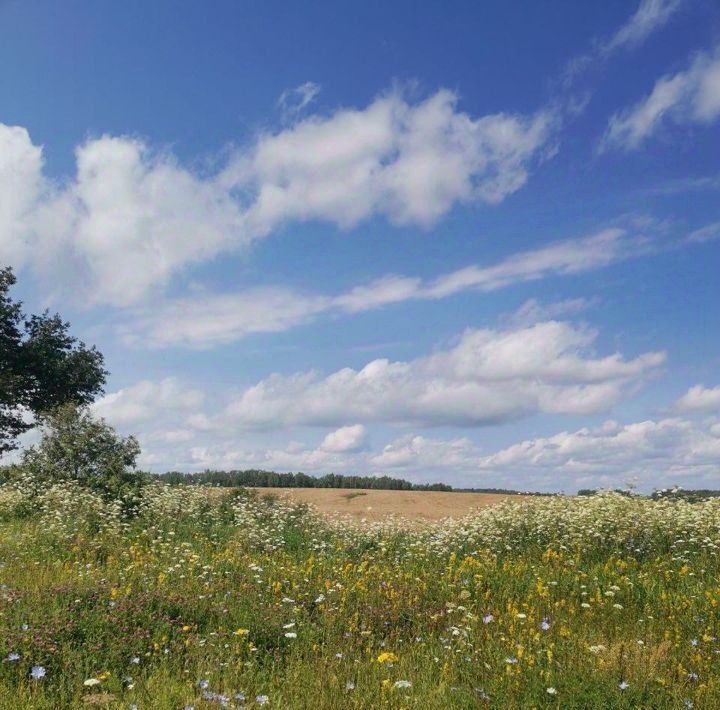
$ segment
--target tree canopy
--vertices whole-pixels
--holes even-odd
[[[56,408],[43,418],[43,435],[39,443],[25,451],[22,460],[24,470],[32,473],[36,480],[49,482],[74,481],[85,487],[96,490],[111,498],[117,498],[141,485],[143,481],[143,475],[135,470],[136,460],[140,452],[139,444],[133,436],[121,437],[103,419],[95,419],[87,409],[69,403]]]
[[[91,403],[101,392],[107,375],[102,354],[94,347],[89,347],[69,334],[70,325],[57,314],[52,315],[47,311],[39,315],[25,316],[21,302],[14,301],[8,293],[17,280],[11,268],[0,269],[0,455],[16,448],[18,436],[34,426],[34,419],[66,404],[81,406]]]

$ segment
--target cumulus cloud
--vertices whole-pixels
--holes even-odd
[[[486,425],[519,418],[536,412],[584,414],[607,410],[665,361],[663,352],[647,353],[628,360],[617,353],[599,358],[587,354],[596,337],[595,331],[577,328],[565,323],[551,321],[520,329],[500,330],[466,330],[455,347],[407,362],[376,359],[359,370],[344,368],[324,377],[313,371],[287,375],[274,374],[244,391],[240,397],[227,406],[222,418],[242,428],[270,429],[293,425],[336,426],[356,422],[388,422],[430,426],[452,425],[469,427]]]
[[[180,166],[170,154],[154,153],[138,139],[105,137],[86,142],[76,150],[77,173],[73,181],[58,186],[43,175],[42,150],[32,144],[27,130],[0,125],[0,243],[9,263],[19,267],[30,264],[58,281],[65,275],[77,296],[90,297],[94,302],[126,305],[136,301],[154,285],[164,285],[173,273],[189,264],[204,260],[236,242],[249,241],[240,207],[216,180],[203,178]],[[81,283],[89,284],[89,292],[81,294]]]
[[[42,150],[32,144],[29,135],[25,129],[20,127],[10,127],[0,124],[0,248],[4,261],[23,266],[28,254],[28,238],[31,232],[30,225],[34,218],[33,212],[42,191],[41,171],[42,167]]]
[[[531,166],[547,155],[558,119],[546,110],[531,116],[496,114],[475,118],[457,110],[457,95],[442,89],[420,103],[410,103],[398,91],[380,97],[363,109],[342,109],[328,117],[313,116],[280,133],[261,136],[251,154],[238,156],[225,172],[224,179],[229,187],[255,188],[256,197],[247,214],[251,231],[264,235],[286,220],[325,219],[347,228],[374,214],[382,214],[395,223],[431,225],[457,202],[480,200],[496,204],[526,183]]]
[[[618,148],[629,150],[636,149],[664,124],[671,123],[680,125],[689,123],[710,124],[720,116],[720,47],[711,52],[699,53],[686,70],[659,78],[651,93],[635,105],[613,115],[601,143],[601,149]]]
[[[254,446],[234,446],[226,444],[207,446],[193,446],[183,459],[181,466],[197,470],[214,469],[255,468],[282,472],[295,471],[317,474],[338,473],[362,470],[365,459],[356,452],[338,451],[330,451],[321,447],[313,448],[297,442],[291,442],[286,447],[265,448]]]
[[[690,388],[676,403],[676,408],[681,411],[707,411],[720,410],[720,385],[713,388],[706,388],[701,385],[697,385]]]
[[[339,453],[354,452],[365,448],[367,444],[365,427],[360,424],[356,425],[351,425],[342,427],[326,435],[321,444],[320,449],[327,452]]]
[[[471,265],[424,282],[421,278],[390,274],[337,295],[314,295],[283,288],[254,289],[232,294],[196,296],[154,303],[151,308],[134,313],[118,327],[121,335],[127,344],[155,347],[178,346],[205,347],[232,342],[253,333],[278,332],[307,323],[325,314],[362,312],[409,300],[442,299],[467,290],[489,292],[515,284],[555,276],[576,274],[602,267],[652,251],[656,247],[650,238],[618,228],[609,228],[585,237],[555,242],[541,248],[515,254],[491,266]],[[576,313],[588,304],[578,299],[543,308],[536,301],[533,309],[534,321]],[[532,305],[527,304],[526,323]]]
[[[386,445],[381,452],[370,457],[369,464],[377,470],[397,469],[421,471],[456,470],[464,471],[476,468],[479,457],[478,450],[467,437],[445,440],[410,434],[399,438]]]
[[[475,118],[459,110],[456,94],[442,90],[416,103],[397,91],[380,96],[364,108],[339,110],[328,116],[312,115],[280,131],[263,133],[246,148],[233,152],[216,171],[207,173],[181,164],[170,152],[152,149],[145,141],[130,137],[105,136],[90,139],[77,148],[75,177],[54,183],[43,171],[43,149],[33,143],[26,129],[0,124],[0,246],[6,259],[16,266],[50,267],[54,284],[64,276],[80,300],[124,306],[139,302],[150,290],[164,287],[174,275],[191,266],[264,237],[280,225],[293,220],[324,220],[347,228],[378,214],[396,223],[430,226],[457,203],[479,201],[497,203],[521,187],[535,166],[552,152],[558,120],[550,110],[528,116],[499,113]],[[313,87],[305,89],[301,101],[309,102]],[[78,284],[86,284],[87,292],[78,293]]]
[[[459,472],[465,473],[478,471],[479,450],[466,438],[444,440],[415,435],[402,436],[389,443],[379,452],[373,452],[366,443],[364,429],[360,435],[356,426],[342,428],[327,435],[318,446],[292,441],[285,445],[265,447],[243,443],[220,441],[213,444],[196,444],[178,455],[178,448],[174,446],[171,453],[148,453],[152,461],[179,461],[181,467],[194,470],[214,469],[253,468],[280,471],[299,471],[319,475],[332,472],[365,475],[400,474],[410,479],[422,481],[434,477],[451,477]],[[331,436],[331,446],[327,445]]]
[[[169,377],[159,381],[143,380],[130,386],[105,395],[92,405],[92,409],[95,414],[102,417],[115,426],[126,427],[151,421],[166,420],[168,415],[187,414],[196,410],[203,404],[204,396],[201,391],[187,386],[175,378]]]
[[[468,437],[439,438],[417,433],[403,433],[377,449],[371,448],[364,424],[353,423],[327,430],[313,443],[292,440],[281,444],[268,433],[244,431],[236,415],[197,422],[192,415],[204,405],[202,393],[170,377],[157,382],[143,381],[108,395],[93,408],[126,433],[142,424],[143,465],[158,470],[201,470],[205,468],[255,468],[323,474],[328,472],[397,475],[417,481],[441,480],[457,486],[494,487],[539,490],[573,489],[583,487],[615,487],[633,479],[644,489],[677,484],[687,486],[715,486],[720,469],[720,421],[712,416],[698,420],[675,417],[622,424],[615,421],[523,441],[489,453]],[[581,358],[572,352],[553,358],[543,354],[542,342],[553,341],[547,335],[540,341],[527,331],[518,331],[517,339],[529,340],[526,359],[518,358],[513,335],[505,342],[496,334],[489,349],[486,345],[469,354],[465,343],[406,365],[415,373],[427,373],[428,381],[419,387],[423,394],[446,386],[446,381],[463,378],[471,389],[479,380],[478,371],[496,400],[514,395],[516,382],[535,380],[554,397],[567,386],[605,384],[612,377],[627,384],[649,371],[660,358],[645,356],[630,361],[614,356],[597,359]],[[398,408],[396,384],[378,379],[367,387],[382,387],[402,421],[414,425],[478,423],[475,412],[487,402],[460,402],[454,409],[428,398],[427,409],[419,415],[418,398]],[[720,389],[695,386],[677,402],[677,408],[691,412],[720,411]],[[364,397],[363,407],[375,406],[374,421],[388,420],[379,400],[356,386],[351,394]],[[334,417],[356,416],[359,408],[337,387],[332,393],[350,414]],[[288,420],[295,424],[317,424],[318,408],[306,419],[292,412]],[[302,406],[308,406],[318,390],[301,393]],[[359,373],[372,380],[375,362]],[[447,373],[445,381],[432,376],[439,366]],[[338,408],[326,409],[322,417],[337,414]],[[581,342],[577,331],[565,336]]]
[[[689,478],[697,484],[703,480],[716,482],[720,461],[720,428],[717,424],[700,423],[674,418],[657,421],[646,421],[624,425],[611,421],[597,428],[583,428],[574,432],[563,432],[550,437],[527,440],[479,459],[478,466],[481,471],[510,472],[526,481],[537,479],[562,481],[581,486],[585,484],[608,486],[635,479],[647,487],[654,485],[683,484]]]
[[[390,441],[377,452],[367,448],[333,451],[321,444],[316,446],[292,441],[283,446],[259,446],[228,439],[211,443],[193,440],[183,449],[187,441],[182,432],[169,431],[166,440],[156,435],[143,460],[162,470],[177,468],[200,470],[207,468],[261,468],[280,471],[303,471],[319,475],[331,472],[399,476],[417,481],[443,481],[456,486],[479,487],[505,487],[523,490],[572,490],[584,487],[618,487],[631,480],[645,490],[678,484],[687,487],[715,487],[720,466],[720,423],[713,421],[696,422],[678,417],[621,424],[610,420],[597,427],[562,432],[551,436],[529,439],[488,454],[467,437],[443,439],[416,434],[404,434]],[[157,442],[166,447],[154,448]]]

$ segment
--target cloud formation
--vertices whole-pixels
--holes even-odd
[[[594,63],[604,61],[619,51],[631,49],[638,47],[654,33],[664,27],[684,4],[686,0],[641,0],[636,12],[608,39],[596,41],[591,51],[583,56],[576,57],[570,61],[566,70],[566,81],[570,81],[575,77]]]
[[[547,320],[552,320],[575,315],[591,307],[596,302],[592,299],[578,298],[543,303],[534,298],[525,301],[515,312],[511,313],[507,319],[510,323],[517,326],[530,325]]]
[[[563,432],[550,437],[526,440],[478,460],[479,468],[484,471],[511,472],[525,480],[532,480],[536,476],[545,480],[557,479],[578,485],[611,486],[635,479],[649,487],[653,485],[684,484],[686,479],[692,479],[695,485],[704,480],[717,484],[717,474],[720,467],[720,425],[695,422],[674,418],[657,421],[651,420],[623,425],[610,421],[597,428],[583,428],[574,432]]]
[[[619,49],[636,47],[644,41],[653,33],[665,25],[684,3],[686,0],[641,0],[637,10],[616,32],[610,40],[602,44],[601,51],[606,55]]]
[[[244,432],[236,420],[206,418],[204,425],[195,426],[204,401],[202,393],[171,377],[157,382],[144,381],[110,394],[93,407],[128,434],[141,426],[142,465],[155,469],[254,468],[322,474],[330,472],[402,476],[417,481],[445,481],[457,486],[491,487],[496,486],[535,490],[573,490],[579,487],[616,487],[634,479],[644,490],[671,485],[715,487],[720,469],[720,422],[714,415],[697,420],[674,417],[621,424],[616,421],[526,440],[489,453],[468,437],[440,438],[417,433],[403,433],[377,448],[371,447],[366,427],[356,423],[330,427],[312,442],[268,443],[261,431]],[[553,363],[539,353],[542,340],[529,341],[524,363],[517,355],[516,341],[533,337],[525,330],[507,340],[495,336],[491,348],[469,351],[462,341],[454,348],[408,364],[411,371],[426,373],[430,381],[435,367],[443,367],[448,377],[463,377],[470,388],[479,381],[475,373],[480,372],[499,400],[519,381],[535,378],[545,387],[554,387],[553,396],[577,382],[596,386],[614,378],[630,383],[653,370],[653,358],[623,360],[617,356],[592,360],[571,355],[556,357]],[[720,389],[695,386],[675,404],[678,410],[705,414],[720,411]],[[456,422],[458,415],[473,417],[474,410],[462,401],[456,409],[438,408],[437,401],[428,401],[425,416],[413,415],[410,425],[432,424],[438,412]],[[394,401],[400,391],[381,377],[365,388],[385,387],[389,399]],[[356,386],[352,393],[363,397],[364,406],[380,401]],[[352,400],[344,400],[344,409],[356,416],[358,410]],[[290,418],[297,424],[317,423],[315,419],[298,419],[293,413]],[[302,394],[304,407],[317,390]],[[361,372],[372,379],[373,362]],[[432,386],[422,385],[426,392],[439,384],[436,378]]]
[[[698,54],[687,69],[672,75],[666,75],[657,80],[651,93],[636,104],[613,115],[601,143],[601,149],[618,148],[626,150],[637,150],[645,141],[665,124],[710,124],[720,116],[720,48],[716,48],[711,52],[703,52]]]
[[[321,90],[320,86],[314,82],[308,81],[294,88],[283,91],[278,100],[278,105],[282,111],[284,119],[289,119],[295,117],[306,108],[309,104],[313,102]]]
[[[312,321],[322,315],[359,313],[410,300],[437,300],[468,290],[490,292],[516,284],[554,276],[578,274],[651,252],[655,247],[651,239],[641,234],[618,228],[609,228],[585,237],[554,242],[538,249],[517,253],[491,266],[471,265],[424,282],[421,278],[390,274],[337,295],[308,294],[285,288],[252,289],[233,294],[196,296],[154,303],[151,308],[132,313],[119,327],[122,338],[130,345],[149,347],[185,346],[206,348],[235,341],[254,333],[280,332]],[[555,306],[541,314],[536,302],[535,320],[557,317],[579,311],[584,305],[578,300]]]
[[[596,337],[595,331],[573,327],[566,323],[550,321],[524,328],[511,330],[466,330],[455,347],[407,362],[376,359],[359,370],[344,368],[324,377],[313,371],[288,375],[274,374],[246,390],[224,410],[221,419],[243,429],[275,429],[294,425],[313,426],[340,426],[355,422],[385,422],[426,426],[482,426],[520,418],[538,412],[565,414],[588,414],[607,410],[665,361],[664,353],[652,352],[627,360],[617,353],[597,359],[586,354]]]
[[[331,432],[325,437],[320,445],[320,449],[327,452],[341,453],[355,452],[367,447],[366,429],[362,424],[354,425],[345,426]]]
[[[468,438],[458,438],[450,440],[442,440],[419,435],[409,434],[396,439],[385,446],[381,452],[370,457],[369,463],[374,470],[389,471],[450,471],[454,470],[465,473],[469,470],[476,469],[479,458],[479,451]]]
[[[720,466],[720,424],[715,420],[699,422],[680,418],[668,418],[622,424],[611,420],[597,427],[586,427],[549,436],[529,439],[488,454],[467,437],[445,439],[416,434],[403,434],[374,451],[367,447],[336,451],[323,446],[291,442],[286,445],[264,447],[230,440],[202,443],[198,434],[182,448],[183,439],[175,439],[177,432],[165,439],[156,435],[144,455],[144,465],[159,462],[178,461],[178,466],[188,470],[247,468],[260,468],[279,471],[300,471],[320,475],[331,472],[366,475],[393,475],[420,482],[443,481],[458,487],[507,487],[521,490],[574,491],[582,487],[601,488],[620,487],[631,481],[645,491],[675,485],[687,487],[715,487]]]
[[[701,385],[697,385],[690,388],[676,403],[676,408],[680,411],[688,412],[695,411],[720,411],[720,385],[713,388],[706,388]]]
[[[91,405],[93,413],[104,418],[113,425],[118,426],[136,425],[150,421],[171,413],[186,415],[198,410],[203,404],[204,396],[202,391],[186,386],[174,377],[169,377],[159,381],[143,380],[130,386],[105,395]]]
[[[687,235],[687,241],[691,243],[705,243],[720,238],[720,221],[704,226],[693,231]]]
[[[106,136],[90,139],[76,149],[76,176],[59,184],[44,175],[42,148],[34,144],[25,128],[0,125],[0,249],[14,267],[32,266],[40,273],[51,272],[54,285],[64,274],[80,301],[125,306],[139,302],[150,290],[163,288],[174,275],[193,265],[246,246],[289,221],[323,220],[348,228],[379,214],[394,223],[430,226],[459,202],[498,203],[524,185],[533,167],[552,153],[558,120],[547,110],[528,116],[500,113],[474,118],[458,109],[457,95],[442,89],[422,101],[413,102],[397,91],[382,95],[364,108],[339,110],[328,116],[312,115],[280,131],[260,134],[250,146],[233,152],[217,172],[206,173],[183,166],[169,151],[158,151],[137,138]],[[77,284],[87,284],[87,293],[77,293]]]

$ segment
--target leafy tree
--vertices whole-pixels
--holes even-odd
[[[88,347],[69,334],[69,325],[58,314],[50,315],[47,311],[40,315],[24,316],[21,303],[12,300],[8,290],[17,282],[11,268],[0,269],[0,455],[17,447],[17,437],[34,426],[31,415],[39,416],[69,402],[79,407],[89,403],[101,392],[107,375],[102,354],[94,347]]]
[[[95,419],[86,408],[78,408],[70,403],[57,408],[43,418],[43,434],[40,442],[23,453],[22,467],[40,481],[55,482],[69,480],[101,493],[106,499],[131,497],[143,483],[144,476],[134,468],[141,448],[134,437],[122,437],[102,419]]]

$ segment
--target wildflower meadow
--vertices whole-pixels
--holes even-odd
[[[41,488],[27,475],[0,486],[0,708],[258,708],[720,708],[720,563],[720,499],[696,504],[605,494],[584,498],[556,497],[506,502],[459,519],[418,526],[398,519],[361,524],[320,516],[313,509],[240,489],[222,492],[201,487],[148,484],[133,502],[133,512],[69,481]]]

